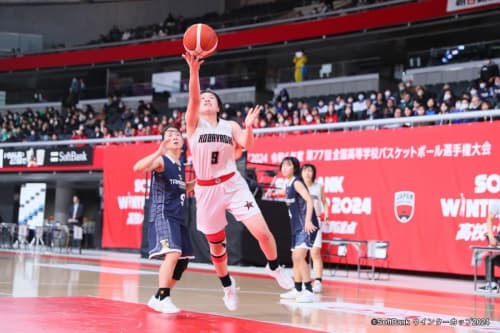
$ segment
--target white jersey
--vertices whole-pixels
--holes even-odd
[[[213,127],[205,120],[200,118],[196,129],[192,136],[188,139],[191,153],[194,170],[197,178],[205,180],[212,179],[237,171],[236,164],[234,157],[234,149],[232,133],[232,128],[229,122],[223,119],[219,119],[217,126]]]
[[[318,183],[314,182],[308,189],[310,194],[313,199],[313,206],[315,211],[318,216],[324,213],[324,207],[321,198],[321,185]]]

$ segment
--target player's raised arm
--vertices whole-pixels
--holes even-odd
[[[170,141],[170,137],[166,136],[164,140],[160,144],[158,149],[153,153],[143,158],[136,163],[132,169],[136,172],[149,172],[154,170],[161,172],[164,168],[163,159],[160,157],[166,153],[167,146]]]
[[[259,117],[262,107],[259,105],[254,106],[256,107],[250,109],[247,114],[244,124],[245,127],[242,131],[240,127],[236,122],[231,122],[233,129],[233,136],[236,140],[238,144],[248,150],[252,148],[254,143],[253,124],[255,120]]]
[[[199,117],[200,97],[200,86],[199,73],[200,65],[204,62],[198,57],[194,56],[189,53],[186,53],[182,55],[186,61],[189,67],[189,85],[188,102],[187,111],[185,116],[186,122],[186,130],[189,138],[197,127]]]

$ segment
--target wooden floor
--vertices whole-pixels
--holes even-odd
[[[240,306],[236,312],[228,312],[223,304],[221,286],[210,265],[192,264],[172,293],[173,302],[183,310],[179,314],[167,315],[154,312],[144,305],[156,288],[158,263],[140,259],[138,255],[108,252],[86,251],[81,255],[61,255],[36,251],[1,251],[0,252],[0,333],[49,332],[232,332],[354,332],[500,332],[500,298],[498,294],[487,296],[473,293],[473,281],[416,277],[392,273],[389,281],[374,281],[359,279],[353,271],[348,278],[330,277],[326,271],[323,294],[318,295],[315,303],[299,304],[292,301],[280,302],[279,294],[283,292],[272,279],[265,275],[263,268],[247,267],[232,267],[231,271],[240,289]]]

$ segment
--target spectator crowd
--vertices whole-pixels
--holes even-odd
[[[388,127],[413,127],[411,117],[420,116],[479,111],[480,110],[500,109],[500,75],[494,71],[489,75],[483,76],[469,85],[464,91],[454,91],[451,84],[444,84],[438,92],[421,85],[414,85],[410,82],[400,82],[397,91],[386,90],[375,92],[362,92],[351,94],[302,99],[291,99],[285,89],[278,93],[272,102],[266,103],[259,118],[254,124],[254,128],[266,128],[356,121],[393,118],[403,118],[409,120],[393,124]],[[80,103],[65,109],[64,113],[51,107],[37,112],[30,109],[20,112],[7,111],[0,114],[0,142],[14,142],[48,140],[96,138],[126,137],[158,135],[166,125],[172,124],[185,131],[184,118],[181,111],[176,109],[168,112],[159,112],[152,104],[140,101],[135,108],[128,107],[118,96],[111,96],[98,112],[90,104],[80,108]],[[225,104],[221,114],[222,118],[231,119],[243,124],[249,105],[233,105]],[[471,120],[452,120],[453,123],[468,121],[481,121],[481,118]],[[437,125],[434,123],[420,123],[420,125]]]

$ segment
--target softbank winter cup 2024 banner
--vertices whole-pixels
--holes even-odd
[[[400,269],[467,274],[472,274],[470,245],[486,245],[486,220],[490,199],[500,199],[500,122],[421,127],[387,130],[320,133],[304,135],[291,135],[257,138],[255,148],[248,154],[249,162],[274,164],[279,165],[283,157],[290,155],[295,156],[301,161],[315,164],[318,170],[318,181],[324,184],[326,196],[330,203],[330,221],[322,225],[325,239],[337,237],[360,240],[386,240],[390,242],[389,253],[390,267]],[[354,249],[349,249],[349,262],[355,263],[356,258]],[[275,179],[278,186],[282,179]]]
[[[142,231],[142,225],[144,217],[144,204],[148,187],[146,175],[142,173],[137,173],[132,170],[134,164],[141,158],[155,151],[158,147],[157,143],[146,144],[142,143],[138,144],[133,144],[113,146],[108,146],[103,156],[104,210],[102,243],[103,247],[116,248],[139,248],[141,243]]]

